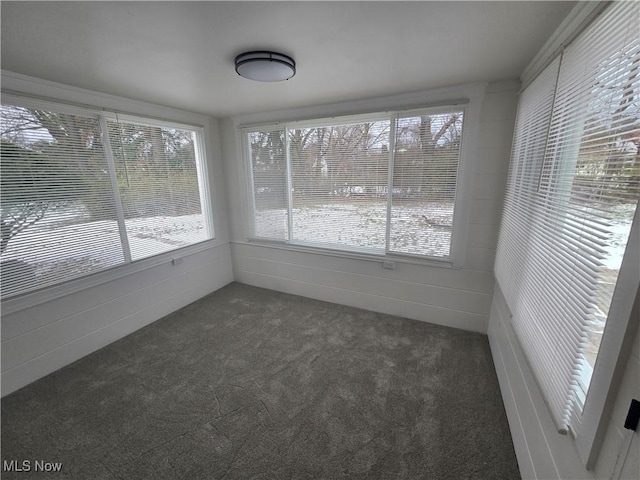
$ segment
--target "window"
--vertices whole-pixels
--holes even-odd
[[[59,283],[212,238],[212,233],[205,209],[203,163],[202,132],[197,128],[135,118],[119,118],[116,114],[98,112],[45,102],[24,100],[11,101],[10,97],[3,96],[0,127],[1,143],[1,241],[2,297],[6,298]]]
[[[120,118],[106,121],[118,182],[119,195],[122,206],[127,240],[132,260],[136,260],[204,240],[208,239],[206,223],[202,210],[201,195],[203,191],[199,186],[200,145],[198,132],[184,127],[173,127],[136,121],[125,121]]]
[[[290,123],[276,127],[245,128],[243,134],[250,174],[252,198],[252,237],[274,240],[294,244],[376,254],[410,255],[450,260],[458,170],[460,159],[464,108],[455,107],[391,114],[365,115],[336,120]]]
[[[616,2],[579,36],[521,95],[505,205],[496,261],[496,275],[512,313],[513,326],[559,429],[568,431],[584,407],[631,227],[640,196],[640,107],[637,100],[640,89],[640,41],[637,28],[640,6],[633,2]]]

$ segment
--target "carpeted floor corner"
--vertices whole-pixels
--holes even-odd
[[[423,479],[520,479],[520,475],[486,336],[233,283],[209,296],[2,399],[2,461],[30,461],[31,472],[2,472],[3,480],[35,478],[112,480],[117,479]],[[62,462],[61,473],[34,472],[35,461]]]

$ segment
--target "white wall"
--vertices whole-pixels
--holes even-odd
[[[229,244],[212,247],[185,257],[180,265],[172,265],[170,259],[160,265],[50,301],[6,315],[2,316],[2,394],[6,395],[160,318],[222,287],[232,281]]]
[[[235,279],[240,282],[323,300],[480,332],[486,332],[494,283],[492,271],[514,123],[518,82],[507,81],[488,85],[485,91],[475,149],[469,153],[473,168],[470,216],[464,268],[458,269],[396,262],[396,270],[385,270],[380,261],[298,251],[271,245],[246,242],[243,225],[246,220],[246,189],[242,171],[244,159],[238,149],[237,133],[231,120],[222,121],[223,149],[231,209],[232,256]],[[262,114],[261,118],[266,121],[270,114]]]
[[[614,405],[600,453],[593,470],[586,470],[580,458],[572,437],[559,434],[545,404],[510,323],[510,312],[498,285],[496,286],[488,333],[493,357],[518,461],[523,480],[531,479],[560,480],[611,479],[615,469],[619,454],[624,451],[632,434],[629,454],[625,461],[621,459],[621,479],[637,479],[639,474],[640,432],[632,433],[622,427],[632,398],[640,399],[640,331],[636,333],[633,348],[623,372],[620,386],[615,395]]]
[[[108,107],[121,111],[170,120],[204,124],[207,155],[207,170],[214,221],[215,239],[122,266],[81,279],[3,302],[1,328],[1,375],[2,395],[8,394],[216,290],[233,281],[229,238],[228,215],[218,122],[210,118],[57,84],[2,71],[2,87],[15,91],[41,95],[56,100]],[[182,260],[174,265],[173,258]]]

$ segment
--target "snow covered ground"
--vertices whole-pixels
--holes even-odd
[[[124,263],[117,221],[88,221],[89,215],[71,209],[50,214],[12,239],[1,257],[2,262],[20,260],[35,268],[35,274],[41,286],[59,282],[61,278],[75,278]],[[384,251],[385,245],[387,207],[385,202],[347,202],[293,208],[292,238],[298,242]],[[430,203],[409,202],[392,206],[391,250],[395,252],[446,257],[450,254],[453,207],[452,203]],[[171,217],[163,216],[131,219],[125,220],[132,257],[137,260],[208,239],[202,214]],[[612,290],[623,255],[632,220],[635,205],[621,205],[616,212],[616,220],[611,228],[612,235],[604,262],[603,288]],[[285,240],[287,227],[287,209],[270,209],[256,212],[256,236]],[[33,248],[44,238],[48,249]]]
[[[292,208],[292,240],[296,242],[343,246],[384,251],[385,247],[387,207],[386,202],[339,203]],[[395,205],[392,209],[392,226],[390,234],[390,250],[395,252],[445,257],[449,255],[453,212],[453,203],[416,203]],[[287,229],[287,209],[267,209],[256,212],[256,236],[285,240]]]
[[[35,269],[35,276],[39,287],[57,283],[62,279],[69,280],[124,263],[124,256],[117,222],[109,220],[70,224],[67,215],[50,215],[50,216],[24,230],[13,238],[1,258],[3,263],[12,260],[20,260]],[[172,217],[165,216],[129,219],[125,220],[126,227],[132,259],[136,260],[155,255],[207,239],[202,214]],[[34,248],[44,238],[46,242],[46,249]],[[2,294],[11,294],[14,290],[4,285]]]

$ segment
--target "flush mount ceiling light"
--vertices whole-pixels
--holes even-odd
[[[253,51],[238,55],[235,59],[235,70],[241,76],[248,79],[264,82],[273,82],[287,80],[295,75],[296,71],[295,61],[290,57],[286,55],[274,52],[266,51]]]

